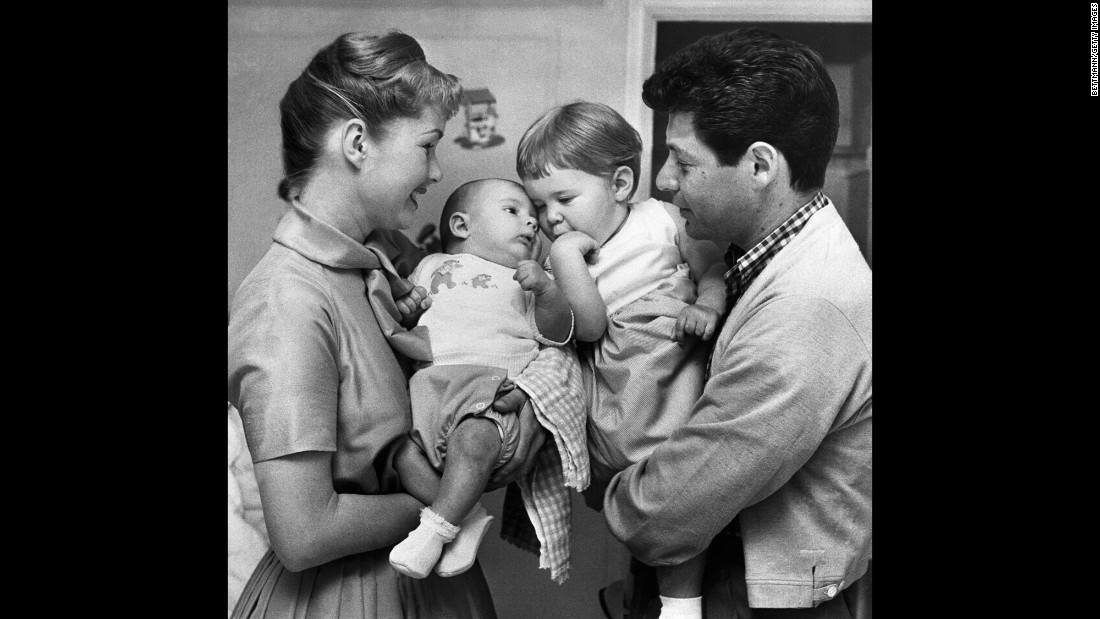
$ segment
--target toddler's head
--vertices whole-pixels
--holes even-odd
[[[540,246],[536,212],[522,186],[513,181],[496,178],[473,180],[460,186],[447,198],[441,217],[440,226],[443,251],[449,254],[468,253],[509,268],[516,268],[520,260],[533,260],[538,258]]]
[[[554,108],[535,121],[522,137],[518,145],[517,172],[538,211],[541,229],[552,240],[571,230],[581,231],[601,242],[609,236],[619,222],[613,209],[626,209],[629,198],[633,195],[639,170],[642,145],[640,135],[623,117],[610,107],[600,103],[580,101]]]

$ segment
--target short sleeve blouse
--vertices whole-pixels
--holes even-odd
[[[406,386],[408,363],[393,351],[369,299],[364,273],[384,266],[376,253],[303,210],[293,206],[281,222],[274,235],[275,243],[243,282],[233,299],[229,329],[228,399],[241,413],[248,446],[255,462],[309,450],[333,452],[333,478],[335,491],[368,494],[395,491],[391,481],[384,484],[374,464],[389,442],[411,428],[410,405]]]

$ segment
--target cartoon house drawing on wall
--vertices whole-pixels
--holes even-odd
[[[464,91],[462,103],[465,113],[465,122],[466,134],[455,139],[463,148],[488,148],[504,143],[504,137],[496,134],[496,120],[498,116],[496,109],[496,97],[486,88],[478,88]]]

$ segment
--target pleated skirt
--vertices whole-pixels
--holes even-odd
[[[433,573],[425,579],[413,579],[394,571],[388,560],[389,548],[342,558],[318,567],[295,573],[287,570],[270,549],[261,559],[234,608],[231,618],[305,619],[312,618],[353,619],[497,619],[492,598],[479,563],[463,574],[445,579]]]

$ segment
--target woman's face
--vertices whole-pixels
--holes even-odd
[[[436,156],[436,147],[442,138],[446,122],[441,110],[434,106],[428,106],[419,118],[400,118],[388,121],[378,139],[370,139],[374,146],[371,164],[363,170],[360,186],[361,197],[368,210],[367,215],[371,229],[395,230],[409,228],[414,222],[414,215],[418,207],[417,196],[426,193],[428,187],[442,179],[442,171]]]

